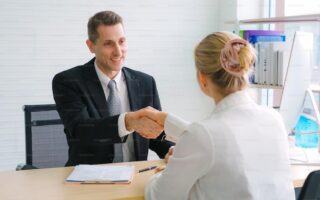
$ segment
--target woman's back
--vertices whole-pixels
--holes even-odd
[[[199,180],[198,189],[203,190],[206,199],[294,199],[293,188],[290,176],[290,168],[288,156],[288,143],[286,133],[280,116],[276,111],[256,105],[246,94],[243,90],[232,94],[224,98],[216,107],[212,115],[207,119],[192,126],[200,126],[194,130],[199,130],[199,132],[190,134],[208,134],[213,149],[212,165],[208,173]]]
[[[269,199],[294,200],[294,192],[290,172],[287,134],[280,116],[276,111],[259,106],[250,99],[245,90],[248,85],[247,78],[256,57],[252,45],[238,36],[227,32],[215,32],[205,37],[198,45],[195,50],[195,61],[198,81],[201,91],[213,100],[217,104],[212,114],[206,119],[188,126],[179,118],[166,113],[150,111],[149,116],[164,126],[165,133],[178,139],[176,146],[165,170],[153,176],[146,188],[146,199],[171,199],[175,200],[184,199],[205,200],[210,199],[235,200],[262,200]]]

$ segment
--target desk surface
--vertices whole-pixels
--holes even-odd
[[[79,200],[91,199],[95,200],[116,199],[128,199],[132,200],[137,199],[143,199],[145,185],[151,175],[154,174],[154,170],[141,173],[136,173],[140,169],[148,166],[164,164],[162,160],[155,160],[151,161],[134,162],[130,163],[135,165],[136,172],[132,184],[91,184],[87,185],[81,184],[66,184],[64,181],[71,172],[74,167],[55,168],[34,170],[16,171],[0,172],[0,198],[8,200],[30,200],[28,199],[36,200],[40,199],[55,200],[59,199],[70,200],[78,199]],[[320,166],[292,166],[291,168],[293,176],[293,180],[295,187],[299,187],[302,185],[305,178],[309,172],[320,168]]]
[[[72,171],[74,167],[69,167],[45,169],[29,170],[4,172],[0,172],[0,199],[13,200],[44,200],[42,199],[51,200],[56,200],[60,199],[69,200],[86,200],[90,199],[94,200],[117,199],[143,199],[145,185],[151,175],[154,174],[154,170],[148,171],[141,173],[136,173],[140,169],[148,166],[164,164],[162,160],[155,160],[151,161],[132,162],[135,166],[135,174],[131,184],[79,184],[65,183],[64,181]],[[122,164],[128,164],[127,162]]]

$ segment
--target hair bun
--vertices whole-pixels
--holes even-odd
[[[248,42],[245,40],[238,38],[235,39],[232,39],[227,42],[224,47],[221,51],[220,56],[220,61],[222,68],[223,68],[229,73],[232,75],[239,77],[243,76],[245,74],[245,70],[242,69],[240,65],[239,55],[240,49],[248,45]]]

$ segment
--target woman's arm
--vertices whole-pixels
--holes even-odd
[[[198,179],[206,174],[213,164],[213,145],[211,140],[208,135],[208,132],[200,125],[194,124],[189,126],[188,130],[182,134],[179,141],[176,145],[173,155],[164,171],[156,174],[151,178],[145,189],[145,199],[173,199],[177,200],[182,199],[187,199],[191,189]]]

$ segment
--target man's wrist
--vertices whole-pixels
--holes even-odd
[[[129,131],[126,129],[125,120],[125,115],[128,113],[124,113],[120,114],[120,115],[118,119],[118,127],[119,137],[123,138],[124,137],[132,133],[134,131]]]
[[[125,126],[127,131],[134,131],[134,130],[131,124],[132,118],[132,114],[134,113],[131,112],[129,112],[125,114]]]

